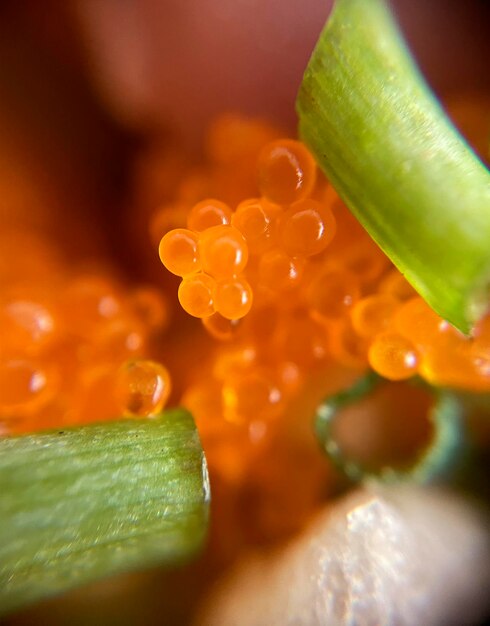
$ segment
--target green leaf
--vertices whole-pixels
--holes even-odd
[[[416,68],[384,0],[337,0],[331,17],[320,37],[306,71],[297,101],[300,134],[343,199],[375,240],[416,289],[439,314],[465,333],[470,332],[474,324],[488,309],[490,276],[490,175],[447,119]]]
[[[188,559],[202,547],[207,528],[209,493],[206,464],[192,416],[182,410],[171,410],[154,420],[128,420],[0,440],[0,614],[25,604],[116,573],[158,564],[173,565]]]

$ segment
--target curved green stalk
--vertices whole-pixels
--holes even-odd
[[[416,289],[438,313],[466,334],[488,308],[490,277],[490,175],[447,119],[416,68],[384,0],[337,0],[332,15],[321,36],[307,68],[297,100],[300,134],[339,193],[370,234]]]
[[[0,440],[0,614],[40,599],[112,574],[157,564],[173,565],[189,558],[201,547],[206,534],[209,498],[206,464],[192,416],[182,410],[172,410],[153,420],[128,420]]]
[[[387,482],[413,481],[419,483],[430,482],[439,476],[454,460],[460,447],[463,408],[455,393],[424,384],[424,388],[429,390],[434,400],[428,415],[433,427],[433,435],[428,447],[419,454],[412,467],[405,469],[386,467],[375,473],[362,466],[344,455],[341,448],[333,436],[332,430],[334,422],[341,410],[361,400],[368,395],[381,383],[390,383],[373,372],[369,373],[357,381],[350,388],[328,398],[318,407],[316,418],[316,432],[323,449],[338,469],[354,482],[364,482],[373,478]]]

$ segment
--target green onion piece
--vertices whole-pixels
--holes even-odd
[[[341,196],[369,233],[434,310],[464,333],[469,333],[475,323],[488,310],[490,289],[490,175],[447,119],[418,71],[384,0],[337,0],[331,17],[320,37],[305,73],[297,101],[300,134]]]
[[[437,478],[456,460],[462,439],[462,429],[463,407],[456,394],[450,391],[423,383],[424,387],[433,395],[434,401],[428,415],[433,427],[433,435],[428,447],[419,454],[412,467],[405,469],[384,467],[378,472],[374,472],[362,466],[344,455],[332,432],[333,423],[341,410],[360,401],[369,394],[380,384],[390,384],[375,373],[371,372],[354,383],[350,388],[328,398],[318,407],[316,418],[316,433],[323,449],[337,468],[353,482],[364,482],[375,479],[388,483],[407,481],[419,483],[427,483]]]
[[[171,565],[181,563],[195,554],[203,544],[207,528],[209,492],[206,464],[194,422],[188,413],[180,409],[168,411],[154,420],[127,420],[0,440],[0,614],[10,611],[28,603],[113,574],[157,564]]]

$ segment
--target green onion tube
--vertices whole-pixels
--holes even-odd
[[[384,0],[337,0],[331,17],[322,33],[306,70],[297,101],[300,134],[341,196],[369,233],[435,311],[465,333],[469,333],[475,323],[488,309],[490,276],[490,175],[447,119],[415,66]]]
[[[433,428],[433,433],[427,448],[420,451],[411,467],[405,468],[382,467],[377,473],[362,466],[353,459],[346,457],[333,435],[333,425],[342,409],[358,402],[368,395],[380,384],[391,384],[373,372],[368,372],[365,376],[356,381],[351,387],[329,397],[319,405],[316,415],[316,434],[323,450],[338,469],[353,482],[365,482],[373,479],[388,483],[405,482],[425,483],[433,481],[452,465],[459,456],[463,437],[462,430],[464,411],[462,403],[454,392],[422,383],[424,387],[432,394],[433,400],[428,416]]]
[[[28,603],[113,574],[158,564],[171,565],[185,561],[197,552],[205,540],[208,515],[209,493],[206,463],[191,415],[182,410],[171,410],[154,420],[128,420],[0,440],[0,614],[12,610]]]

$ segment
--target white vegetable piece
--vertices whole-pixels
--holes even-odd
[[[464,501],[446,492],[409,487],[386,488],[372,487],[352,494],[326,509],[301,536],[283,550],[272,555],[250,557],[230,576],[220,584],[202,612],[198,626],[443,626],[471,624],[481,617],[487,603],[490,584],[490,540],[484,517]]]

